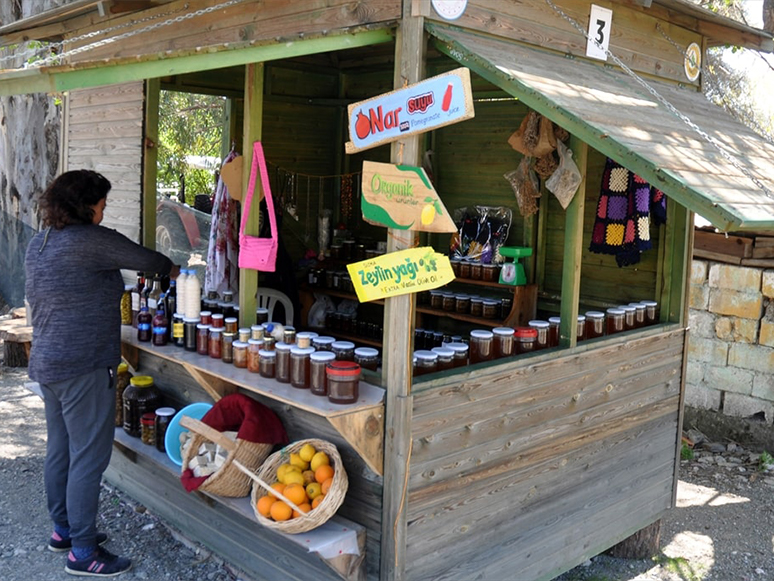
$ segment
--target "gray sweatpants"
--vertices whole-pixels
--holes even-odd
[[[40,385],[44,396],[47,427],[47,451],[44,474],[49,513],[54,523],[60,526],[69,526],[73,547],[96,547],[96,518],[98,509],[101,477],[110,460],[115,424],[115,393],[113,381],[116,369],[102,368],[64,381]]]

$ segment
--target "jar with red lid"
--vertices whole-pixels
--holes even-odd
[[[140,433],[141,440],[144,444],[155,445],[155,409],[154,412],[150,412],[144,413],[141,417],[141,435]]]
[[[213,327],[209,328],[208,341],[208,353],[211,358],[221,359],[222,355],[222,336],[223,328]]]
[[[548,338],[550,325],[547,321],[539,320],[532,320],[528,322],[528,326],[536,330],[537,334],[535,345],[535,350],[539,350],[548,348]]]
[[[466,366],[468,363],[469,345],[462,342],[452,342],[446,344],[446,347],[450,349],[454,352],[454,358],[453,363],[455,368]]]
[[[350,404],[358,402],[359,392],[360,367],[357,363],[348,361],[333,361],[327,364],[326,371],[326,375],[328,387],[328,398],[331,403],[342,404]]]
[[[606,329],[607,335],[610,335],[621,332],[625,330],[625,311],[619,308],[608,308],[606,311],[606,316],[607,322]]]
[[[514,335],[516,342],[516,355],[521,354],[534,352],[535,350],[537,339],[537,330],[531,327],[516,327]]]
[[[605,313],[598,311],[588,311],[585,313],[586,319],[586,339],[592,339],[600,337],[604,335],[605,325]]]
[[[454,351],[447,347],[434,347],[431,351],[437,354],[437,371],[443,371],[454,367]]]
[[[414,352],[414,359],[413,373],[414,377],[436,372],[438,369],[438,354],[429,350],[419,350]]]
[[[470,333],[469,356],[470,363],[475,364],[484,361],[489,361],[493,359],[493,335],[492,331],[486,330],[472,330]]]
[[[335,353],[327,351],[318,351],[310,354],[310,391],[315,395],[326,396],[328,392],[327,387],[327,378],[326,371],[328,363],[336,360]]]
[[[492,330],[493,336],[493,343],[494,359],[497,359],[511,356],[515,354],[514,336],[515,332],[513,328],[507,327],[497,327]]]
[[[549,317],[548,321],[549,325],[549,330],[548,347],[556,347],[559,345],[560,335],[560,324],[561,322],[560,317]]]
[[[276,360],[275,378],[282,383],[290,383],[290,370],[291,366],[290,361],[291,351],[294,347],[294,345],[282,342],[275,344]]]
[[[635,324],[636,314],[636,308],[627,304],[628,305],[620,305],[618,308],[624,311],[624,326],[625,330],[632,330],[636,328],[636,322]]]

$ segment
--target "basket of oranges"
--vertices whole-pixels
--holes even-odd
[[[318,439],[308,439],[295,442],[268,457],[256,474],[251,475],[254,481],[252,489],[251,501],[258,523],[281,532],[295,534],[309,531],[323,524],[334,515],[343,502],[348,486],[348,479],[338,452],[334,444]]]

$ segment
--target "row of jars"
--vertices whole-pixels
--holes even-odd
[[[487,282],[499,282],[501,265],[492,263],[483,263],[475,259],[455,258],[451,258],[450,263],[456,278],[479,280]]]
[[[513,306],[513,297],[498,298],[489,296],[473,295],[462,293],[456,293],[439,289],[429,291],[418,294],[418,301],[420,305],[426,305],[433,309],[469,315],[486,319],[501,320],[509,316]]]
[[[341,333],[348,334],[379,341],[382,339],[383,331],[383,326],[381,323],[371,322],[364,320],[358,320],[356,313],[343,313],[336,311],[327,311],[325,317],[325,328],[334,331],[340,331]]]

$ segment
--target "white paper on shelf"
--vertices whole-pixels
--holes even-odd
[[[306,546],[310,552],[319,553],[322,558],[329,559],[345,554],[359,555],[357,534],[355,530],[332,521],[329,521],[309,532],[290,535],[286,535],[299,545]]]

